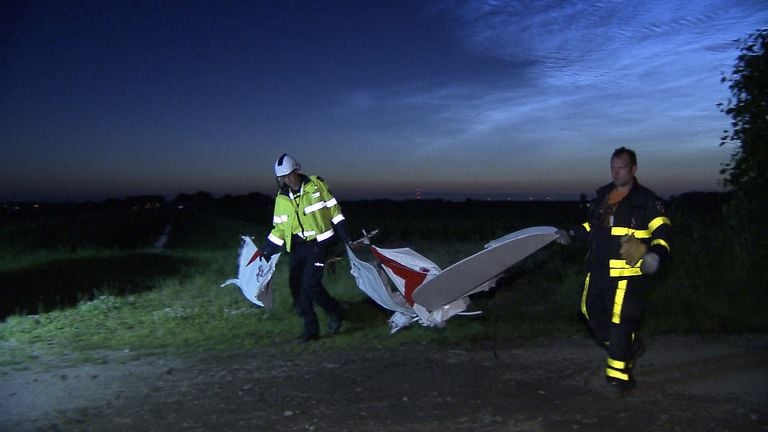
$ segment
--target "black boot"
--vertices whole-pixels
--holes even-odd
[[[606,380],[609,385],[613,388],[620,394],[626,394],[630,392],[636,385],[636,381],[631,377],[627,380],[620,379],[614,377],[606,376]]]
[[[318,340],[319,339],[319,335],[320,334],[311,332],[305,331],[295,340],[299,343],[306,343],[314,340]]]

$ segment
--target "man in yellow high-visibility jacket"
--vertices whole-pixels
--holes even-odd
[[[560,230],[559,243],[568,244],[571,239],[584,241],[588,243],[587,272],[582,295],[581,311],[596,342],[607,351],[606,380],[623,393],[632,389],[636,383],[632,374],[636,359],[643,353],[644,345],[638,334],[644,310],[648,276],[656,273],[660,265],[666,261],[670,251],[671,222],[666,215],[661,199],[649,189],[639,184],[636,177],[637,161],[635,151],[622,147],[615,150],[611,158],[612,182],[597,189],[597,197],[590,207],[588,222],[567,231]]]
[[[273,227],[262,250],[262,256],[267,259],[284,248],[290,253],[289,284],[296,312],[304,319],[304,330],[299,340],[303,342],[319,339],[319,324],[314,308],[315,302],[329,315],[328,334],[335,334],[341,329],[343,314],[343,306],[328,293],[322,282],[322,278],[329,247],[335,240],[334,234],[338,235],[345,244],[350,244],[350,239],[341,207],[321,177],[300,174],[301,165],[288,154],[282,154],[275,163],[275,173],[279,188],[275,201]]]

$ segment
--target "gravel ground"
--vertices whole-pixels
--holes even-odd
[[[647,340],[647,350],[636,368],[637,388],[627,395],[618,395],[603,380],[604,353],[586,338],[554,339],[459,346],[412,345],[406,347],[348,352],[323,352],[319,349],[258,351],[184,358],[151,355],[136,360],[123,353],[105,353],[100,363],[56,367],[31,365],[23,371],[0,368],[0,431],[306,431],[367,431],[390,430],[427,431],[461,430],[474,431],[768,431],[768,335],[722,337],[666,336]]]

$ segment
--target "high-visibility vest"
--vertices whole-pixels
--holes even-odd
[[[329,190],[328,185],[318,176],[302,176],[302,183],[300,191],[295,193],[287,189],[279,192],[276,196],[273,220],[274,227],[268,237],[269,241],[281,248],[284,244],[287,251],[291,251],[291,240],[294,234],[308,241],[313,240],[321,241],[329,239],[334,235],[333,226],[345,220],[338,202]]]

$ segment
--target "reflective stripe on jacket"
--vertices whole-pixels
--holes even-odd
[[[649,251],[657,254],[663,264],[670,252],[671,222],[666,215],[661,199],[649,189],[635,182],[631,190],[617,205],[615,209],[606,213],[604,203],[607,196],[613,189],[613,182],[597,189],[597,197],[591,206],[588,221],[573,229],[574,237],[588,236],[588,251],[587,264],[590,272],[602,274],[607,274],[611,277],[623,278],[643,275],[640,271],[642,260],[632,267],[620,256],[621,238],[625,235],[630,234],[641,240],[649,247]]]
[[[294,234],[306,240],[314,240],[321,241],[331,238],[334,234],[333,225],[338,224],[345,219],[341,211],[340,206],[329,190],[327,185],[320,177],[301,175],[302,185],[300,191],[295,194],[286,188],[278,193],[275,202],[273,221],[274,226],[268,237],[269,241],[281,248],[284,244],[287,251],[291,251],[291,239]]]

